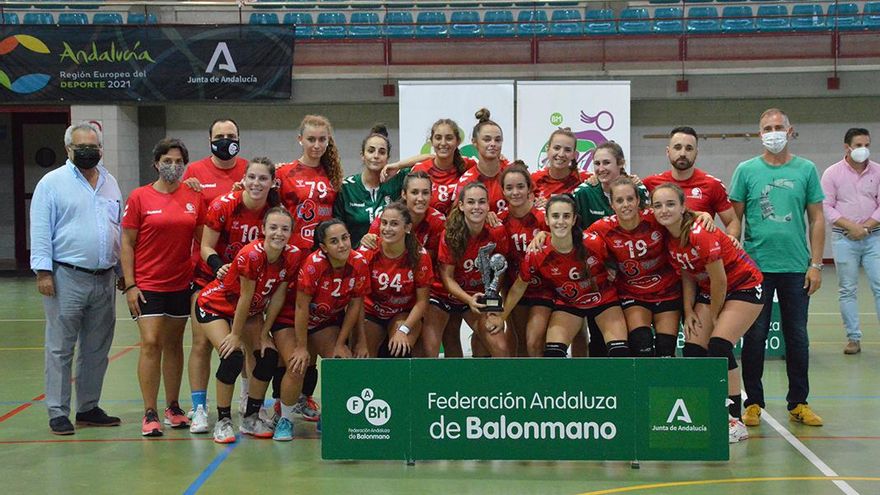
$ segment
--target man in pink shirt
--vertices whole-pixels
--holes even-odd
[[[866,129],[852,128],[845,133],[845,158],[827,168],[822,177],[821,185],[825,195],[823,206],[825,217],[832,227],[832,246],[839,284],[839,301],[841,313],[848,340],[844,354],[856,354],[860,352],[861,333],[857,301],[857,286],[860,266],[864,266],[874,297],[876,311],[880,317],[880,164],[869,160],[870,135]]]

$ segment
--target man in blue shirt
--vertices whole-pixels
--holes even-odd
[[[115,426],[120,424],[120,418],[108,416],[98,405],[115,328],[115,293],[121,238],[122,196],[116,180],[101,164],[102,146],[100,130],[88,122],[81,122],[67,128],[64,138],[68,159],[64,165],[46,174],[36,186],[30,208],[31,248],[31,267],[37,275],[37,289],[42,294],[47,323],[45,331],[45,392],[52,434],[73,435],[74,428],[69,419],[71,394],[71,368],[76,345],[79,340],[76,383],[77,399],[76,423],[80,425]]]

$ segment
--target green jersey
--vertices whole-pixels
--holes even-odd
[[[824,198],[816,167],[811,161],[795,156],[788,162],[779,166],[770,165],[760,156],[738,164],[731,181],[730,200],[743,203],[745,224],[743,241],[743,247],[764,273],[805,273],[810,263],[810,253],[807,245],[805,211],[808,204],[821,203]]]
[[[587,182],[583,182],[572,193],[575,201],[578,215],[580,216],[583,228],[585,229],[601,218],[615,214],[610,204],[610,199],[603,190],[601,184],[591,184]],[[637,188],[642,204],[648,204],[648,193],[644,185],[639,184]]]
[[[373,220],[379,216],[386,205],[400,198],[403,180],[406,175],[398,173],[387,182],[380,184],[378,188],[368,189],[363,185],[361,174],[349,176],[343,180],[334,205],[333,216],[343,221],[349,230],[353,247],[357,247],[361,239],[368,231]]]

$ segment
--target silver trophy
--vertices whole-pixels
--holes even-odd
[[[484,295],[477,298],[477,302],[486,306],[480,310],[483,312],[500,312],[503,310],[501,297],[499,293],[499,289],[501,278],[509,266],[503,255],[499,254],[490,255],[497,245],[494,243],[489,243],[479,249],[477,257],[475,261],[475,267],[480,271],[484,288]]]

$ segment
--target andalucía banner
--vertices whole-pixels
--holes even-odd
[[[98,26],[60,26],[0,25],[0,102],[89,102],[191,100],[245,100],[290,99],[295,31],[289,26]]]

